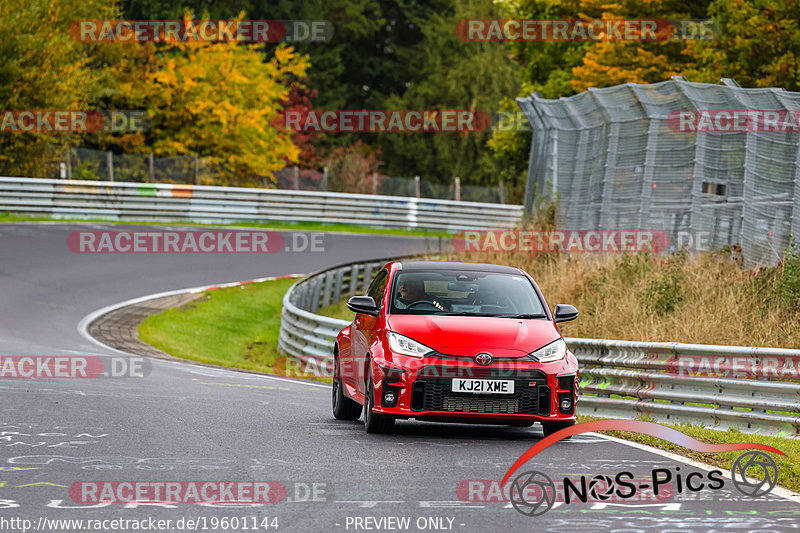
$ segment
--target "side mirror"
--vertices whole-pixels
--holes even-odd
[[[556,323],[574,320],[579,316],[579,312],[574,306],[565,304],[559,304],[555,306],[554,315],[554,320]]]
[[[369,296],[352,296],[347,302],[347,308],[356,313],[362,313],[374,316],[378,316],[380,312],[380,308],[376,304],[373,298]]]

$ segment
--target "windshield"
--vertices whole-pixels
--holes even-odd
[[[543,305],[530,280],[523,275],[466,271],[414,271],[398,272],[393,285],[391,300],[391,314],[433,314],[479,316],[496,316],[512,318],[547,318]]]

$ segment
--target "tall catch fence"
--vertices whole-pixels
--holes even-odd
[[[745,128],[681,128],[675,119],[679,111],[718,116],[720,111],[745,112],[750,116],[776,111],[780,116],[779,127],[787,113],[797,119],[800,108],[800,94],[776,88],[746,89],[727,78],[722,85],[689,82],[681,77],[649,85],[628,84],[589,91],[552,101],[537,94],[516,100],[533,129],[525,203],[529,211],[538,198],[558,199],[557,226],[564,229],[587,230],[661,230],[667,232],[674,247],[685,245],[695,250],[712,250],[728,245],[739,245],[749,265],[777,263],[790,243],[791,235],[800,235],[800,128],[763,128],[750,120]]]

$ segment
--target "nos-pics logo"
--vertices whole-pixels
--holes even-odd
[[[722,490],[726,481],[721,470],[681,472],[681,467],[652,469],[649,476],[636,476],[628,471],[619,472],[612,476],[605,474],[553,480],[545,473],[533,470],[525,471],[515,476],[509,488],[509,498],[515,510],[527,516],[539,516],[550,510],[557,501],[566,504],[577,502],[606,501],[622,502],[641,496],[642,492],[651,491],[653,496],[707,490]],[[505,484],[520,467],[533,457],[554,443],[566,437],[585,432],[609,430],[627,431],[650,435],[702,453],[715,453],[746,449],[750,450],[738,457],[733,465],[730,477],[734,487],[742,494],[749,497],[760,497],[770,493],[777,483],[778,473],[777,464],[765,451],[786,455],[778,449],[756,443],[740,443],[717,445],[703,443],[680,432],[651,422],[619,420],[600,420],[576,425],[559,431],[543,439],[523,454],[510,468],[500,484]]]

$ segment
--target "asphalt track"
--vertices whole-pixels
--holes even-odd
[[[790,531],[800,524],[800,504],[773,493],[757,499],[742,496],[727,478],[721,490],[684,491],[665,501],[607,501],[558,503],[543,516],[526,517],[505,502],[483,501],[493,485],[488,483],[472,494],[456,491],[469,480],[500,480],[513,462],[542,436],[536,429],[398,422],[393,436],[366,435],[360,422],[340,422],[332,419],[328,386],[152,359],[152,371],[146,378],[92,379],[0,379],[0,531],[22,531],[20,518],[43,531],[81,531],[77,525],[59,527],[39,518],[92,520],[135,519],[173,520],[167,531],[179,531],[178,519],[206,519],[195,529],[209,531],[255,531],[252,520],[277,517],[280,531],[570,531],[639,532]],[[344,262],[424,250],[434,245],[418,238],[366,235],[326,234],[324,253],[279,253],[264,255],[74,254],[65,246],[68,232],[103,225],[0,225],[0,355],[115,355],[78,333],[80,319],[100,308],[149,294],[197,286],[311,271]],[[281,481],[287,488],[287,497],[276,504],[76,504],[67,490],[73,482],[95,480],[182,481]],[[552,445],[522,469],[542,471],[555,480],[628,471],[645,481],[658,467],[685,474],[702,469],[643,449],[589,434]],[[213,518],[236,517],[249,528],[213,527]],[[107,528],[82,529],[94,531],[136,530],[107,522]],[[409,517],[407,529],[402,522],[377,522],[390,517]],[[308,491],[316,483],[316,499]]]

